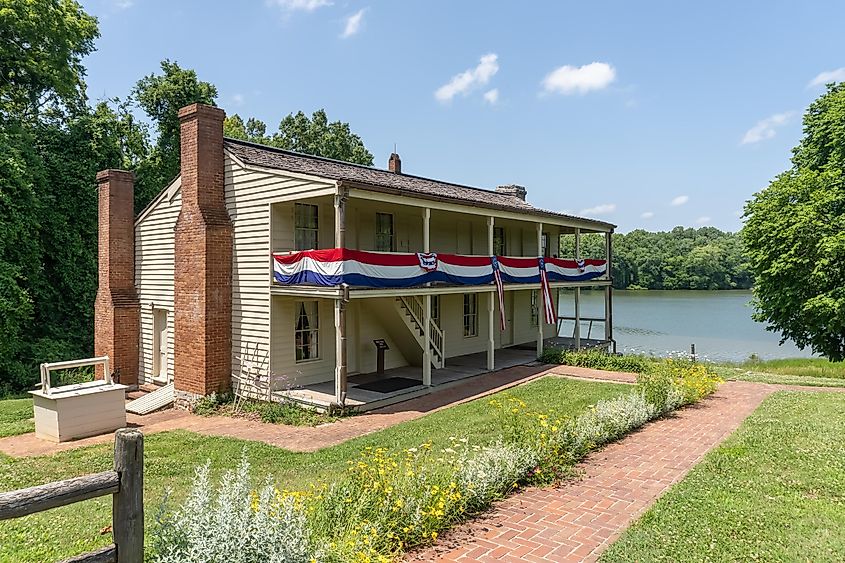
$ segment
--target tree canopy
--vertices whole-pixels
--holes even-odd
[[[779,331],[802,349],[808,347],[836,362],[845,359],[845,83],[827,85],[827,92],[811,104],[803,119],[803,139],[793,151],[792,167],[775,178],[768,187],[754,195],[746,205],[743,237],[752,269],[757,281],[755,287],[755,320],[767,323],[769,329]]]
[[[373,164],[373,156],[366,148],[360,137],[351,131],[349,124],[339,121],[329,122],[324,108],[314,112],[310,118],[301,111],[283,118],[276,133],[271,136],[266,136],[266,125],[261,121],[250,117],[246,122],[236,113],[224,121],[224,134],[233,138],[250,141],[317,156],[370,166]]]

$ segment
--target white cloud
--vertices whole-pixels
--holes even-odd
[[[242,106],[244,103],[245,99],[243,95],[244,94],[237,93],[231,96],[231,98],[234,105],[238,106]]]
[[[542,82],[544,92],[549,93],[571,94],[576,93],[584,94],[592,90],[599,90],[606,87],[615,80],[616,74],[615,68],[609,64],[601,62],[595,62],[578,67],[567,65],[559,67],[548,74]]]
[[[832,70],[821,72],[808,84],[808,88],[821,85],[824,85],[828,83],[845,81],[845,67]]]
[[[340,37],[343,38],[348,38],[357,34],[360,30],[363,22],[363,18],[366,8],[362,8],[362,9],[353,14],[346,19],[345,27],[343,32]]]
[[[437,89],[434,94],[437,100],[444,103],[452,100],[456,95],[461,94],[465,95],[480,86],[487,84],[492,77],[498,72],[499,68],[496,54],[491,53],[482,56],[479,63],[475,68],[469,69],[461,73],[456,75],[446,84]]]
[[[703,225],[707,224],[711,222],[711,218],[707,216],[703,216],[696,219],[695,223],[699,225]]]
[[[643,219],[651,219],[655,216],[654,212],[648,211],[644,212],[639,216]]]
[[[740,144],[753,144],[761,141],[770,139],[775,136],[777,128],[787,123],[794,113],[792,111],[775,114],[757,122],[753,127],[746,132]]]
[[[134,5],[134,1],[132,0],[117,0],[114,2],[114,6],[119,9],[124,10],[122,9],[127,9]]]
[[[584,209],[580,211],[580,215],[600,215],[607,214],[611,213],[615,211],[617,206],[611,203],[612,204],[600,204],[593,207]]]
[[[307,12],[311,12],[321,7],[332,5],[331,0],[266,0],[267,6],[277,7],[287,12],[302,11]]]
[[[689,196],[685,195],[681,195],[674,198],[670,203],[670,205],[675,206],[680,206],[686,204],[689,200]]]
[[[484,93],[483,97],[485,101],[494,106],[498,101],[499,97],[499,92],[497,88],[494,88]]]

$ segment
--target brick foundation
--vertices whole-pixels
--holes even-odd
[[[233,228],[224,203],[223,110],[202,104],[194,104],[180,109],[181,137],[181,187],[182,203],[175,230],[174,329],[174,383],[178,391],[202,396],[228,389],[231,382],[232,251],[233,245]]]
[[[109,356],[111,369],[119,382],[134,387],[138,386],[140,323],[140,305],[135,286],[134,247],[134,178],[131,172],[120,170],[105,170],[97,173],[99,226],[98,231],[98,288],[94,305],[95,309],[94,346],[96,356]],[[97,366],[96,375],[100,380],[104,376],[102,366]]]

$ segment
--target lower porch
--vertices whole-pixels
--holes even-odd
[[[491,372],[487,368],[487,352],[480,352],[447,358],[445,367],[431,370],[431,386],[423,386],[423,371],[421,366],[405,366],[388,369],[381,373],[371,373],[350,375],[348,379],[346,406],[360,412],[370,410],[417,397],[431,392],[435,389],[441,390],[466,379],[479,376]],[[278,398],[287,398],[323,410],[329,408],[335,401],[335,381],[326,381],[305,385],[299,388],[277,392]],[[495,371],[532,363],[537,360],[536,348],[528,349],[519,346],[495,350]]]

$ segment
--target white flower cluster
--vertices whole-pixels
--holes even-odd
[[[469,504],[474,510],[488,505],[492,500],[500,498],[513,488],[514,484],[522,480],[538,463],[538,458],[536,453],[530,449],[517,444],[497,443],[483,449],[464,463],[460,469],[458,477],[462,490],[468,490]]]
[[[302,563],[315,560],[309,546],[309,536],[304,514],[293,506],[293,501],[278,503],[272,484],[268,482],[253,494],[249,474],[250,464],[244,455],[236,471],[228,471],[221,479],[216,491],[211,487],[208,463],[197,468],[196,477],[189,495],[178,512],[167,516],[162,511],[153,539],[154,546],[152,561],[159,563],[203,562],[208,563]]]
[[[631,393],[614,399],[599,401],[596,406],[577,417],[574,427],[575,448],[579,451],[585,451],[604,444],[620,437],[631,430],[641,426],[658,415],[657,409],[651,404],[639,393]]]

